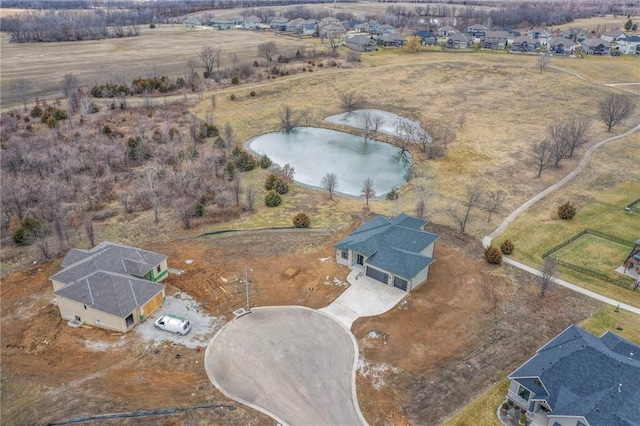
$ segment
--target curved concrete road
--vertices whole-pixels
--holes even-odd
[[[358,405],[355,384],[355,373],[358,353],[357,344],[351,332],[342,324],[324,313],[305,307],[287,306],[283,307],[253,308],[251,313],[238,318],[225,325],[212,339],[205,352],[205,368],[212,383],[228,397],[265,413],[284,425],[367,425]]]

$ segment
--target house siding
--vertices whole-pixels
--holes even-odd
[[[167,260],[165,259],[158,265],[157,265],[144,276],[144,278],[154,282],[159,282],[165,279],[168,275],[168,271]],[[160,266],[160,272],[157,272],[157,267]]]
[[[86,305],[58,296],[57,295],[56,302],[61,314],[62,318],[66,320],[71,320],[78,316],[85,324],[102,328],[123,332],[127,332],[125,318],[121,318],[95,309],[88,305]],[[139,319],[134,314],[134,325]]]
[[[412,280],[409,280],[409,284],[407,290],[408,291],[410,291],[416,288],[426,281],[428,278],[429,270],[429,266],[425,268],[417,274],[416,275]]]
[[[531,399],[531,395],[529,401],[525,400],[518,395],[518,390],[520,385],[516,380],[511,380],[507,395],[509,399],[513,401],[517,405],[525,409],[530,412],[533,408],[534,403]]]

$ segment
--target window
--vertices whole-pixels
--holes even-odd
[[[357,254],[357,264],[362,265],[364,264],[364,256],[360,254]]]
[[[348,251],[342,251],[341,254],[342,259],[348,260]]]
[[[529,390],[524,387],[520,385],[518,389],[517,395],[524,400],[528,402],[530,397],[531,393]]]
[[[159,274],[161,271],[161,267],[159,264],[156,269]]]

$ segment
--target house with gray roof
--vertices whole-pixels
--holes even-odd
[[[629,36],[622,40],[618,42],[619,51],[625,54],[631,54],[640,55],[640,36],[634,35],[633,36]]]
[[[392,218],[378,215],[363,224],[341,241],[335,245],[337,263],[344,265],[386,285],[393,286],[408,292],[414,289],[428,279],[429,267],[433,261],[435,243],[440,237],[424,230],[427,221],[404,214]]]
[[[61,264],[64,269],[50,277],[59,310],[63,319],[69,320],[69,325],[85,324],[122,332],[128,331],[162,305],[165,296],[164,285],[158,283],[168,276],[167,256],[137,248],[108,242],[103,242],[89,250],[71,249]]]
[[[446,47],[454,49],[463,48],[467,48],[469,44],[469,40],[468,40],[467,36],[461,33],[455,33],[447,37],[446,42]]]
[[[489,49],[498,50],[505,49],[508,44],[509,38],[513,36],[507,31],[497,30],[499,31],[487,31],[485,35],[481,41],[481,47],[484,49]]]
[[[511,52],[519,52],[528,53],[533,52],[538,49],[539,49],[541,45],[539,40],[533,38],[529,36],[520,36],[515,39],[513,43],[511,48]]]
[[[406,38],[398,34],[382,34],[378,39],[378,44],[384,47],[403,47],[407,42]]]
[[[537,351],[535,355],[509,375],[510,383],[507,398],[527,411],[527,416],[538,424],[552,426],[640,425],[640,346],[608,331],[599,338],[574,325],[571,325],[561,333]]]
[[[221,18],[214,18],[209,20],[209,25],[213,28],[219,30],[228,30],[233,28],[234,27],[234,23],[233,21]]]
[[[545,29],[541,28],[534,28],[528,31],[527,30],[527,35],[532,38],[536,40],[538,40],[539,44],[543,46],[547,44],[548,40],[552,38],[553,37],[551,32]]]
[[[556,55],[568,55],[573,54],[575,49],[578,45],[578,43],[564,37],[554,37],[548,41],[547,46],[549,53]]]
[[[425,30],[421,30],[416,32],[411,35],[414,36],[420,37],[421,43],[421,45],[426,46],[433,46],[437,44],[437,38],[435,34],[433,34],[433,32]]]
[[[618,42],[621,40],[625,39],[627,37],[625,33],[619,29],[615,29],[606,32],[600,35],[600,38],[605,41],[612,43],[614,42]]]
[[[345,45],[349,48],[361,52],[371,52],[377,50],[377,45],[371,36],[363,34],[358,34],[353,36],[347,37],[345,41]]]
[[[588,38],[588,34],[587,33],[584,29],[580,28],[577,28],[573,27],[575,28],[570,28],[562,33],[561,32],[560,36],[574,41],[575,42],[580,43],[587,38]]]
[[[475,24],[473,25],[472,25],[467,28],[467,32],[471,37],[476,38],[483,38],[487,30],[487,27],[483,25],[479,24]]]
[[[198,27],[202,26],[201,20],[194,16],[191,16],[182,21],[182,23],[183,27],[187,27],[191,28]]]
[[[456,29],[450,26],[446,25],[437,29],[437,33],[438,37],[447,37],[457,33]]]
[[[609,42],[603,40],[597,37],[593,37],[585,39],[581,43],[581,48],[583,52],[588,55],[609,55],[611,47]]]

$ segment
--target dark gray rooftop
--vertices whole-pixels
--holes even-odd
[[[141,278],[156,266],[166,259],[164,255],[141,249],[105,241],[90,250],[71,249],[62,262],[64,269],[51,277],[51,279],[67,284],[74,282],[96,271],[112,272]]]
[[[343,250],[351,250],[367,257],[367,263],[404,278],[411,279],[420,271],[433,262],[432,258],[422,255],[421,252],[436,241],[439,237],[422,229],[427,222],[421,219],[403,214],[390,219],[383,216],[376,216],[362,225],[340,242],[336,244],[336,248]]]
[[[538,378],[549,394],[546,399],[552,410],[552,415],[576,416],[584,416],[591,425],[640,425],[640,346],[607,331],[600,339],[573,324],[537,351],[536,355],[512,373],[509,377],[526,386],[532,378]]]

